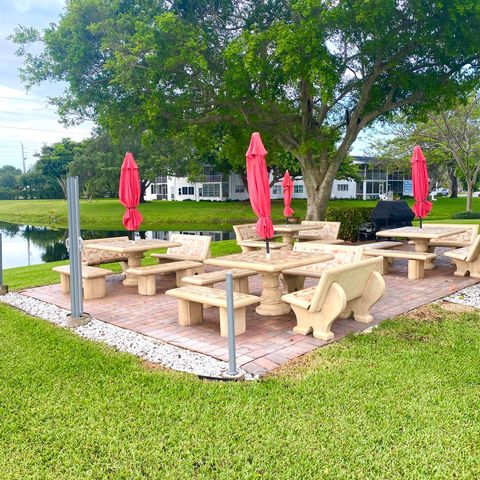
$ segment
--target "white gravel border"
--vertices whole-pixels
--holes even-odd
[[[221,374],[228,369],[228,363],[203,354],[193,352],[186,349],[155,340],[138,333],[126,330],[116,326],[92,318],[88,324],[69,329],[82,337],[107,344],[117,350],[132,354],[150,362],[159,364],[168,368],[205,377],[221,378]],[[54,305],[27,296],[20,293],[11,292],[0,297],[0,301],[17,308],[31,315],[48,321],[58,326],[66,328],[66,318],[69,311]],[[247,380],[258,378],[238,368]]]
[[[466,305],[479,309],[480,309],[480,284],[476,284],[468,287],[442,299],[454,303]]]

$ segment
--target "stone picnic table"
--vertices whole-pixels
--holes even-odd
[[[128,264],[128,268],[135,268],[141,266],[141,261],[146,251],[154,249],[174,247],[181,246],[182,243],[163,240],[148,239],[130,240],[113,240],[109,241],[107,237],[105,241],[92,243],[84,244],[83,248],[88,249],[119,253],[124,254],[127,258]],[[126,286],[138,286],[138,279],[136,275],[126,273],[126,276],[122,283]]]
[[[324,228],[324,225],[313,225],[291,224],[285,225],[275,225],[273,226],[275,233],[278,233],[282,235],[282,242],[288,245],[285,249],[291,250],[293,247],[295,233],[296,234],[301,231],[308,230],[320,230]]]
[[[375,234],[380,237],[391,237],[406,238],[413,243],[416,252],[428,253],[433,253],[435,246],[429,245],[431,240],[463,233],[467,230],[461,227],[428,227],[428,224],[421,227],[403,227],[380,231]],[[424,268],[428,270],[434,269],[437,266],[431,261],[426,261]]]
[[[237,268],[256,271],[260,274],[262,283],[262,291],[260,303],[255,310],[259,315],[272,316],[283,315],[289,313],[291,309],[290,305],[281,299],[282,295],[279,278],[282,271],[287,269],[294,268],[330,260],[334,258],[333,255],[320,253],[304,252],[298,252],[283,250],[270,252],[270,259],[267,259],[264,251],[253,251],[207,259],[203,262],[210,265],[231,268]]]

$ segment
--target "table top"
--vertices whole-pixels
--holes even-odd
[[[105,241],[84,244],[83,249],[89,249],[105,251],[128,254],[129,253],[142,252],[153,249],[165,248],[181,246],[182,243],[163,240],[147,239],[139,239],[134,241],[130,240],[111,240],[105,239]]]
[[[324,228],[324,225],[313,225],[291,224],[287,224],[283,225],[279,224],[281,225],[274,225],[273,227],[275,232],[282,233],[294,233],[306,230],[319,230]]]
[[[428,227],[428,225],[424,225],[423,228],[417,227],[404,227],[380,231],[375,235],[382,237],[404,237],[414,239],[436,239],[465,232],[466,228],[451,226],[453,227]]]
[[[207,259],[203,262],[206,264],[231,268],[239,268],[257,271],[267,273],[277,273],[283,270],[321,262],[330,260],[335,257],[329,254],[306,252],[297,252],[284,250],[270,252],[271,258],[267,259],[264,251],[256,251],[248,252]]]

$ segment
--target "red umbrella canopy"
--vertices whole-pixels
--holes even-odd
[[[294,212],[291,208],[291,202],[293,190],[293,182],[288,170],[286,170],[282,182],[283,192],[284,204],[284,208],[283,215],[286,217],[291,217]]]
[[[123,223],[126,229],[131,231],[138,230],[140,224],[142,223],[143,219],[140,213],[137,209],[140,199],[140,183],[139,170],[132,153],[127,152],[122,165],[119,186],[119,200],[127,209],[123,217]]]
[[[273,238],[274,232],[273,226],[271,218],[270,190],[268,174],[265,159],[267,152],[263,144],[259,132],[254,132],[251,137],[251,141],[248,149],[246,153],[247,175],[247,182],[251,206],[258,219],[256,226],[256,231],[260,238],[265,239]]]
[[[428,173],[427,169],[426,160],[420,147],[415,145],[411,161],[412,163],[412,174],[413,194],[415,199],[415,203],[411,210],[421,219],[427,216],[433,205],[427,200],[429,191]]]

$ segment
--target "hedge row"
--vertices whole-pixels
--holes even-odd
[[[480,219],[480,212],[456,212],[458,213],[454,213],[451,217],[453,219]]]
[[[341,222],[341,226],[339,234],[339,238],[348,241],[357,241],[358,237],[358,231],[361,224],[370,220],[370,216],[374,207],[350,207],[343,205],[340,207],[328,207],[326,213],[325,217],[327,221],[336,221]]]

